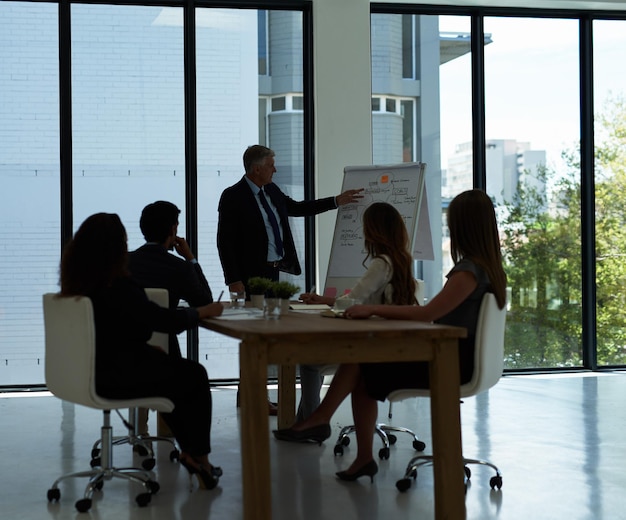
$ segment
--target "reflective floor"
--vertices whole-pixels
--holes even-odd
[[[487,394],[466,400],[462,407],[463,440],[465,456],[488,458],[499,466],[504,479],[501,491],[491,491],[488,481],[493,474],[488,468],[474,466],[466,497],[467,519],[488,520],[566,519],[571,520],[626,519],[626,373],[615,373],[603,375],[535,376],[506,376]],[[45,494],[54,480],[63,473],[88,469],[91,446],[99,434],[102,413],[65,403],[47,394],[25,397],[0,394],[0,518],[28,520],[88,518],[126,520],[221,519],[236,520],[242,518],[239,443],[239,423],[233,388],[215,388],[214,399],[212,461],[225,471],[217,490],[189,490],[187,472],[177,463],[169,462],[169,447],[157,447],[157,464],[154,471],[161,488],[146,508],[139,508],[134,500],[141,486],[117,480],[106,482],[103,491],[96,494],[90,514],[78,514],[73,505],[84,491],[85,480],[62,482],[60,503],[48,504]],[[423,468],[409,490],[401,494],[395,486],[413,452],[409,437],[399,437],[389,460],[379,462],[380,469],[372,486],[365,478],[356,483],[338,482],[333,473],[346,467],[354,453],[354,443],[347,447],[343,457],[333,456],[333,441],[318,445],[294,445],[271,440],[274,519],[433,519],[432,468]],[[430,449],[429,400],[421,399],[394,405],[392,424],[414,427]],[[127,446],[117,447],[113,455],[116,466],[138,465],[141,461]],[[333,434],[338,433],[340,426],[352,422],[348,401],[333,418]],[[122,433],[122,423],[114,416],[115,432]],[[386,418],[387,405],[380,404],[380,418]]]

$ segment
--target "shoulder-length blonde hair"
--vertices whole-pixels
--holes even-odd
[[[399,305],[416,304],[415,294],[416,284],[412,272],[412,256],[409,251],[409,241],[406,227],[401,215],[392,205],[382,202],[377,202],[370,205],[363,214],[364,242],[367,254],[363,264],[371,257],[379,257],[384,254],[390,259],[393,272],[391,283],[393,290],[393,303]]]
[[[491,287],[500,308],[504,308],[506,297],[506,275],[504,271],[496,218],[493,203],[484,191],[475,189],[460,193],[451,202],[448,209],[448,225],[450,233],[452,259],[455,264],[465,257],[470,259],[482,267],[489,277]]]
[[[127,261],[127,237],[125,229],[117,214],[97,213],[87,218],[81,225],[64,250],[62,257],[60,271],[61,295],[90,295],[101,289],[109,286],[116,278],[128,276]]]

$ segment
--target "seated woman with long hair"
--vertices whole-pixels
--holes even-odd
[[[116,399],[162,396],[174,402],[175,410],[162,416],[173,433],[181,449],[180,461],[191,475],[197,476],[200,487],[211,489],[217,485],[221,470],[209,463],[212,403],[208,377],[203,365],[186,359],[169,356],[162,350],[147,343],[153,331],[178,333],[196,325],[200,319],[221,315],[223,307],[217,303],[181,310],[169,310],[149,301],[143,289],[131,280],[127,267],[127,234],[117,214],[97,213],[87,218],[64,249],[60,272],[62,296],[88,296],[93,304],[96,334],[96,361],[95,372],[96,390],[100,396]]]
[[[412,261],[406,227],[402,217],[395,207],[385,202],[376,202],[367,207],[363,215],[363,225],[364,245],[367,253],[362,265],[368,269],[348,293],[338,298],[318,295],[314,293],[304,293],[299,296],[302,301],[309,304],[323,303],[333,306],[337,300],[356,299],[363,303],[409,305],[416,303],[416,282],[413,276]],[[301,391],[301,399],[296,419],[301,422],[312,413],[320,404],[320,392],[323,380],[319,365],[301,365],[300,369]],[[281,440],[300,442],[317,439],[307,439],[291,434],[288,429],[286,434],[278,431],[274,435]]]

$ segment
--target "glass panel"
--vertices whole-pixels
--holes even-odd
[[[184,135],[184,96],[182,8],[124,6],[72,5],[72,39],[74,222],[76,228],[89,215],[101,211],[119,214],[127,230],[130,251],[145,243],[138,224],[143,206],[156,200],[168,200],[181,208],[180,222],[185,222],[184,178],[185,174]]]
[[[299,201],[304,198],[303,149],[303,112],[285,111],[285,95],[290,94],[302,95],[302,68],[303,54],[302,13],[286,11],[266,11],[266,24],[261,24],[257,11],[237,9],[210,9],[198,8],[197,13],[197,90],[199,237],[199,258],[214,294],[218,295],[222,289],[227,290],[216,246],[217,210],[219,199],[223,190],[239,181],[243,175],[242,154],[248,146],[257,143],[270,147],[276,152],[275,162],[277,170],[273,179],[286,194]],[[237,341],[200,329],[200,361],[206,365],[212,378],[239,378]],[[304,218],[292,218],[290,222],[300,260],[304,263]],[[290,277],[281,273],[281,278],[288,279],[304,289],[304,276]],[[259,69],[260,57],[264,54],[263,41],[267,48],[265,69]],[[265,37],[258,33],[259,27],[268,27]],[[277,97],[282,101],[282,108],[276,105]],[[268,103],[273,111],[266,112]]]
[[[485,48],[487,192],[495,199],[498,210],[510,293],[505,352],[505,368],[581,366],[581,356],[580,174],[578,146],[580,122],[579,111],[579,61],[578,22],[574,20],[515,18],[485,18],[485,32],[491,35],[492,43]],[[543,38],[528,38],[532,34],[550,35],[550,44]]]
[[[2,186],[2,203],[0,209],[3,233],[0,263],[0,386],[44,384],[44,347],[42,305],[42,293],[59,291],[58,276],[60,254],[59,121],[58,26],[56,5],[25,2],[0,2],[0,182]]]
[[[597,349],[598,365],[626,365],[626,302],[624,294],[626,283],[626,231],[624,227],[626,202],[626,152],[624,148],[624,127],[626,120],[626,70],[616,64],[623,63],[626,56],[626,21],[595,21],[593,25],[595,120],[595,201],[596,233]]]

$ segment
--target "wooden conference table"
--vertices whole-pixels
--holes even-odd
[[[409,321],[375,319],[351,320],[320,317],[319,312],[290,312],[277,320],[266,320],[253,316],[231,316],[202,320],[199,326],[240,340],[240,402],[243,501],[244,519],[271,520],[271,471],[269,441],[270,435],[267,408],[267,365],[279,365],[279,427],[289,427],[295,418],[295,369],[297,364],[323,364],[422,360],[430,362],[432,439],[434,460],[435,519],[458,520],[465,518],[464,481],[461,442],[459,377],[457,339],[466,336],[466,330],[462,328]]]

